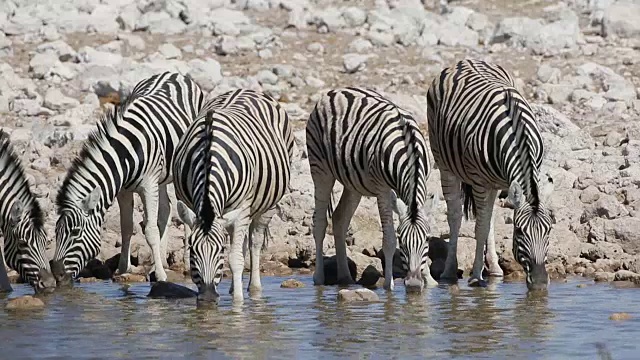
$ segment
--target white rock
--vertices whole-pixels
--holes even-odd
[[[51,87],[47,91],[44,97],[44,106],[52,110],[58,111],[63,110],[69,109],[77,106],[80,104],[78,100],[65,96],[59,89]]]
[[[640,36],[640,22],[637,20],[640,19],[640,2],[626,1],[618,1],[607,8],[604,14],[602,25],[602,32],[605,36],[616,35],[623,38],[632,38]]]
[[[182,56],[181,50],[172,44],[168,43],[161,45],[158,49],[158,51],[167,59],[180,59]]]
[[[364,25],[366,21],[367,16],[366,12],[362,9],[357,7],[349,7],[344,9],[342,15],[346,24],[346,26],[351,27],[355,27]]]
[[[146,46],[144,40],[139,36],[131,34],[120,34],[118,37],[119,39],[124,40],[127,45],[132,48],[138,50],[144,50]]]
[[[193,78],[205,91],[210,91],[214,89],[216,85],[222,81],[221,66],[216,60],[210,59],[203,60],[199,59],[194,59],[187,62],[190,69],[187,74]]]
[[[78,58],[81,62],[86,63],[93,65],[112,67],[119,65],[123,61],[123,57],[121,55],[97,50],[87,46],[85,46],[78,51]]]
[[[44,78],[55,65],[59,62],[58,57],[55,53],[48,52],[46,53],[38,53],[29,61],[30,71],[33,73],[34,77],[39,79]]]
[[[77,54],[75,50],[69,45],[65,42],[61,40],[57,40],[50,42],[44,43],[36,47],[36,52],[40,53],[51,52],[57,55],[59,60],[64,62],[73,60]]]
[[[373,48],[373,44],[370,41],[363,38],[357,38],[350,43],[348,47],[348,51],[350,51],[360,53],[368,53]]]
[[[264,85],[265,84],[275,85],[278,81],[278,76],[270,70],[262,70],[258,72],[256,76],[259,82]]]
[[[43,111],[41,107],[41,101],[38,101],[38,99],[14,99],[11,108],[13,112],[23,116],[34,116],[48,113],[47,111]]]
[[[560,82],[561,73],[560,69],[552,67],[547,64],[542,64],[538,69],[537,73],[537,77],[541,82],[546,83],[556,84]]]
[[[352,54],[347,54],[343,55],[343,64],[344,68],[347,73],[354,73],[362,70],[366,67],[366,63],[370,56],[361,54],[356,54],[350,53]]]
[[[93,9],[90,16],[90,22],[89,31],[91,31],[103,34],[104,33],[117,33],[120,29],[120,24],[115,20],[118,16],[118,9],[113,6],[100,4]]]
[[[325,86],[325,82],[317,78],[310,76],[309,76],[305,78],[305,81],[308,86],[316,88],[321,88]]]
[[[136,29],[137,23],[142,14],[140,12],[137,5],[135,3],[127,6],[120,10],[120,13],[116,20],[122,30],[132,31]]]

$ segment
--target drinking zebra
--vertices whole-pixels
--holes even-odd
[[[230,236],[229,264],[232,275],[231,292],[235,301],[243,301],[242,276],[244,267],[243,244],[248,239],[251,261],[249,292],[259,292],[261,288],[259,269],[260,249],[266,239],[266,226],[275,212],[275,206],[288,189],[294,141],[287,113],[278,103],[269,96],[250,90],[233,90],[225,93],[206,102],[197,118],[189,127],[177,147],[174,162],[174,183],[177,199],[185,204],[178,213],[191,230],[188,241],[190,248],[190,265],[192,280],[198,286],[200,300],[217,301],[219,297],[217,287],[222,277],[223,255],[225,247],[225,228]],[[261,235],[264,241],[256,241],[255,235]],[[195,212],[195,216],[189,216],[189,211]]]
[[[202,91],[193,80],[177,73],[163,72],[140,81],[118,106],[107,112],[97,125],[97,130],[88,137],[81,152],[68,171],[56,199],[59,217],[56,224],[56,252],[51,267],[59,283],[67,283],[81,271],[87,262],[99,254],[101,243],[100,234],[106,212],[117,198],[119,207],[122,238],[122,246],[118,272],[123,273],[130,271],[130,242],[133,230],[133,193],[139,193],[144,205],[144,233],[153,255],[155,275],[158,280],[167,280],[163,265],[167,258],[160,251],[166,249],[166,230],[170,215],[170,203],[167,193],[167,184],[172,181],[172,163],[175,147],[187,127],[198,113],[204,98]]]
[[[553,179],[540,171],[544,150],[543,140],[529,104],[517,90],[512,76],[501,66],[477,60],[465,60],[445,69],[433,81],[427,93],[429,134],[431,149],[440,172],[443,193],[447,204],[447,216],[450,229],[449,250],[442,278],[456,279],[457,261],[456,251],[464,204],[464,211],[466,218],[471,210],[476,218],[475,233],[477,244],[470,285],[483,285],[484,250],[486,246],[489,275],[502,276],[496,252],[493,225],[493,208],[498,189],[508,189],[508,199],[515,208],[514,215],[513,252],[515,259],[524,267],[528,289],[545,289],[550,279],[544,266],[549,245],[548,236],[552,226],[551,214],[545,203],[553,188]]]
[[[44,215],[39,203],[32,192],[21,163],[13,148],[8,134],[0,128],[0,229],[4,238],[4,256],[0,250],[0,291],[12,291],[6,271],[4,258],[6,258],[8,265],[19,273],[22,279],[30,284],[36,292],[48,291],[56,287],[55,280],[51,274],[45,253],[47,244],[47,238],[44,228]]]
[[[427,255],[429,247],[428,238],[430,231],[430,214],[437,205],[437,195],[430,202],[425,184],[431,172],[426,143],[416,121],[408,112],[397,106],[374,90],[353,87],[332,90],[322,96],[311,113],[306,128],[308,158],[314,186],[315,199],[313,234],[316,245],[316,267],[313,281],[317,285],[324,284],[323,244],[327,225],[327,210],[330,206],[332,190],[337,179],[344,187],[340,200],[332,215],[337,261],[338,282],[343,284],[354,282],[348,270],[345,239],[347,229],[362,196],[376,196],[383,233],[383,240],[385,289],[394,289],[392,265],[396,242],[392,211],[400,215],[399,234],[401,258],[407,274],[404,280],[408,290],[422,290],[426,279],[427,285],[437,284],[430,274]]]

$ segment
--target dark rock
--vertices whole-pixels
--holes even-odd
[[[338,284],[337,273],[337,264],[336,255],[329,257],[324,257],[324,267],[325,285],[329,285],[329,286]],[[352,279],[356,280],[357,274],[357,265],[352,259],[348,258],[348,263],[349,271],[351,275]]]
[[[121,253],[117,253],[117,254],[110,258],[105,261],[104,263],[109,269],[112,273],[115,273],[118,268],[119,261]],[[139,266],[139,261],[138,257],[134,257],[132,256],[131,255],[130,260],[132,266]]]
[[[368,288],[375,287],[379,279],[383,276],[377,268],[372,265],[368,265],[364,270],[361,277],[356,283]]]
[[[198,293],[190,288],[170,282],[160,281],[154,283],[151,287],[149,294],[146,296],[153,298],[164,298],[171,299],[188,298],[197,297]]]

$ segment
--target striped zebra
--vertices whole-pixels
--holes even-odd
[[[330,207],[332,192],[336,179],[345,187],[337,206],[332,215],[337,261],[338,282],[342,284],[354,283],[348,269],[345,238],[347,229],[362,196],[376,196],[382,226],[383,240],[385,289],[394,290],[392,266],[397,241],[393,220],[394,211],[400,216],[399,231],[400,252],[407,275],[404,280],[408,290],[422,290],[426,281],[429,286],[438,284],[430,275],[428,263],[428,236],[430,232],[430,215],[437,206],[438,200],[437,194],[431,201],[427,192],[426,183],[431,170],[427,154],[426,142],[413,117],[406,111],[393,103],[374,90],[353,87],[332,90],[322,96],[311,113],[306,128],[308,159],[314,186],[315,201],[313,234],[316,245],[316,267],[313,281],[317,285],[324,284],[323,244],[327,225],[327,211]]]
[[[442,278],[457,279],[457,244],[463,211],[467,219],[471,211],[475,218],[476,252],[470,284],[483,286],[484,251],[486,246],[488,269],[490,276],[503,276],[496,253],[493,224],[493,207],[498,190],[508,189],[508,198],[514,209],[513,255],[526,271],[526,282],[529,289],[545,289],[549,281],[545,265],[549,243],[548,236],[552,226],[551,214],[545,203],[553,190],[553,179],[540,171],[544,150],[543,140],[529,104],[517,90],[512,76],[501,66],[477,60],[462,60],[453,67],[445,68],[433,81],[427,93],[429,134],[431,149],[440,172],[443,193],[447,204],[447,216],[450,229],[449,250]]]
[[[193,80],[177,73],[163,72],[140,81],[118,106],[107,112],[99,122],[96,131],[90,135],[81,152],[70,168],[57,195],[56,202],[59,217],[56,224],[56,252],[51,268],[59,283],[67,283],[81,271],[87,262],[99,254],[101,245],[100,235],[106,212],[117,198],[119,207],[122,241],[122,246],[118,269],[121,274],[130,271],[130,242],[133,230],[133,193],[139,193],[144,207],[143,227],[146,239],[152,251],[156,279],[163,281],[167,279],[163,266],[167,259],[161,251],[166,251],[166,232],[171,210],[167,187],[172,180],[172,161],[176,145],[187,127],[196,116],[204,100],[203,92]]]
[[[251,269],[249,287],[249,292],[261,292],[259,268],[260,249],[266,240],[266,230],[268,222],[275,213],[275,206],[288,189],[294,141],[287,113],[279,104],[269,96],[250,90],[233,90],[207,101],[196,119],[187,130],[177,147],[174,162],[174,183],[177,199],[185,204],[179,214],[183,221],[192,229],[189,236],[191,276],[199,291],[199,300],[215,301],[219,298],[217,287],[222,277],[223,256],[226,242],[225,231],[230,235],[229,263],[232,274],[232,282],[230,290],[235,301],[243,301],[242,276],[244,265],[243,249],[247,239],[250,252]],[[255,241],[256,234],[263,237],[262,241]],[[195,216],[184,216],[189,212]]]
[[[39,203],[32,192],[21,163],[12,145],[8,134],[0,128],[0,229],[4,237],[4,256],[0,250],[0,291],[13,291],[6,272],[5,257],[9,266],[20,274],[21,278],[32,286],[36,292],[48,291],[55,288],[56,283],[51,273],[45,254],[47,243],[47,238],[44,228],[44,215]]]

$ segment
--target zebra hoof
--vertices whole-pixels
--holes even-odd
[[[469,281],[468,285],[471,287],[485,287],[487,286],[487,282],[484,280],[475,278],[471,278]]]

